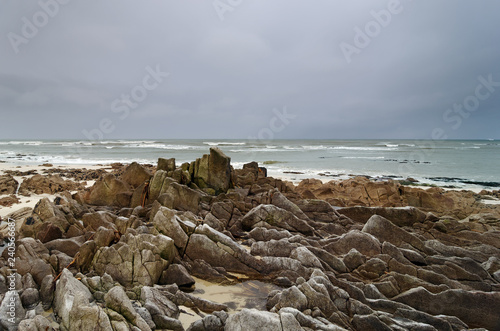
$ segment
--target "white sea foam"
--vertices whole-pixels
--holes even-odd
[[[246,142],[203,142],[203,144],[211,146],[239,146],[246,145]]]

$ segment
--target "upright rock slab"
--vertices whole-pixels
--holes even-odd
[[[203,189],[206,188],[211,188],[215,190],[216,194],[226,192],[231,186],[231,174],[230,157],[226,156],[218,147],[211,147],[209,155],[205,155],[191,164],[190,169],[194,183],[199,187]]]

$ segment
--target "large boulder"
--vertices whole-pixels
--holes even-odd
[[[211,188],[217,193],[227,192],[228,189],[232,186],[231,179],[231,174],[230,157],[226,156],[218,147],[210,147],[210,155],[205,155],[191,164],[190,169],[194,183],[199,187],[203,189],[206,188]]]
[[[136,188],[140,185],[149,180],[152,176],[151,172],[146,168],[136,162],[133,162],[126,168],[124,172],[119,178],[124,181],[134,188]]]
[[[105,174],[102,179],[97,181],[84,196],[84,200],[87,204],[103,206],[108,206],[129,207],[132,194],[132,189],[129,184],[111,174]]]
[[[41,240],[42,242],[46,242],[50,240],[61,238],[62,234],[68,230],[73,221],[71,218],[66,218],[65,214],[52,202],[47,198],[42,198],[35,206],[31,216],[26,219],[21,226],[20,231],[21,237],[34,237]]]
[[[173,182],[167,188],[165,192],[158,197],[158,200],[162,205],[172,209],[175,209],[183,211],[190,211],[196,214],[198,213],[201,196],[199,192],[192,189],[184,185]]]
[[[128,287],[139,285],[151,286],[157,283],[163,272],[174,259],[176,253],[174,242],[171,238],[161,235],[142,234],[134,235],[130,233],[123,235],[118,243],[110,247],[101,247],[96,253],[92,262],[93,269],[100,275],[107,273],[122,285]]]
[[[161,194],[165,193],[167,189],[171,183],[175,182],[174,178],[169,177],[167,171],[162,170],[158,169],[153,176],[150,181],[149,188],[149,194],[148,203],[153,203]]]

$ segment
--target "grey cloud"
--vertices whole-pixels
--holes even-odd
[[[497,36],[500,26],[497,16],[500,6],[497,1],[459,2],[448,0],[438,2],[400,0],[401,13],[392,16],[390,21],[348,64],[339,45],[343,42],[354,45],[355,27],[362,29],[374,18],[372,11],[379,12],[388,8],[390,1],[304,1],[266,0],[243,1],[231,11],[225,12],[222,22],[210,1],[91,1],[73,0],[64,6],[25,44],[19,44],[19,54],[14,52],[8,37],[11,32],[22,36],[23,16],[32,21],[34,14],[42,10],[38,2],[3,2],[0,14],[0,86],[1,138],[67,138],[84,139],[82,131],[97,127],[102,118],[110,118],[117,128],[108,138],[247,138],[269,124],[273,109],[285,106],[298,117],[275,138],[429,138],[433,128],[442,127],[450,138],[499,138],[497,127],[500,90],[493,93],[455,130],[443,118],[443,112],[473,93],[479,76],[493,75],[495,81],[500,81],[500,47]],[[123,119],[112,111],[112,102],[142,83],[146,66],[157,67],[171,74]],[[58,0],[42,0],[44,4]]]

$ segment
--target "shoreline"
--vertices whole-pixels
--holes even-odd
[[[0,163],[0,177],[11,171],[31,172],[35,171],[38,174],[46,176],[50,169],[59,169],[63,171],[76,170],[103,170],[108,172],[113,169],[112,164],[58,164],[54,163],[49,166],[40,164],[36,165],[32,164],[28,164],[8,163]],[[323,176],[316,176],[308,177],[304,174],[290,173],[279,173],[270,171],[267,176],[287,182],[293,183],[294,186],[298,186],[301,181],[308,180],[318,180],[325,184],[332,182],[337,183],[358,177],[365,177],[372,182],[382,182],[392,180],[398,182],[400,181],[389,177],[377,178],[364,175],[348,175],[331,177]],[[11,213],[26,207],[33,208],[39,200],[46,197],[51,199],[55,198],[56,194],[33,194],[26,196],[15,194],[21,202],[8,206],[0,206],[0,217],[5,217]],[[433,188],[439,188],[445,191],[471,192],[478,194],[483,191],[496,191],[481,187],[460,188],[422,184],[416,183],[412,185],[401,184],[406,187],[415,188],[426,190]],[[486,196],[486,198],[481,200],[482,203],[490,205],[500,205],[500,200],[494,196]],[[24,180],[30,178],[35,174],[30,175],[12,176],[19,184],[18,190]],[[85,188],[90,188],[95,182],[95,180],[87,181]],[[61,177],[66,180],[75,180],[62,174]],[[10,195],[5,194],[0,194],[0,199]],[[141,165],[152,165],[149,163],[141,163]],[[123,162],[123,166],[129,165]],[[77,192],[73,190],[72,194]]]

